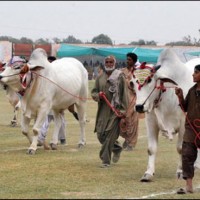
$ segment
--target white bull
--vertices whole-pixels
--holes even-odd
[[[148,182],[152,180],[155,172],[155,162],[158,145],[158,137],[160,132],[172,139],[174,134],[178,133],[177,143],[176,147],[179,155],[179,160],[176,173],[178,178],[182,176],[182,170],[181,155],[183,136],[185,128],[184,126],[185,122],[185,116],[179,105],[178,99],[175,93],[174,88],[176,84],[183,89],[184,95],[186,95],[189,88],[194,84],[192,80],[192,75],[194,66],[194,62],[190,61],[190,64],[186,65],[182,63],[176,54],[170,49],[166,49],[161,53],[156,67],[148,67],[142,64],[138,69],[134,71],[134,75],[131,81],[133,84],[136,92],[137,98],[135,109],[141,113],[145,113],[145,120],[147,132],[148,144],[148,165],[146,171],[140,181]],[[198,59],[195,63],[200,63],[200,59]]]
[[[6,96],[10,104],[13,106],[14,110],[14,115],[12,120],[11,121],[11,126],[14,127],[18,125],[19,125],[19,111],[21,107],[20,98],[15,91],[8,86],[4,85],[4,87],[6,91]]]
[[[8,86],[4,84],[2,84],[3,89],[6,91],[6,96],[9,102],[12,106],[14,109],[14,115],[12,120],[11,121],[11,126],[13,126],[13,127],[18,125],[19,124],[18,120],[19,110],[21,106],[20,102],[19,95],[17,95],[17,93]],[[0,61],[0,70],[1,72],[5,70],[6,63],[1,63]]]
[[[23,93],[21,100],[22,117],[21,122],[22,133],[27,137],[31,145],[28,150],[28,154],[34,154],[37,149],[38,134],[43,124],[48,113],[52,110],[54,115],[54,120],[55,124],[51,144],[51,149],[57,149],[58,138],[58,134],[61,124],[61,120],[60,113],[74,103],[76,107],[78,114],[80,129],[80,134],[79,147],[85,145],[85,128],[86,106],[88,91],[88,74],[81,62],[74,58],[65,58],[59,59],[51,63],[47,60],[47,54],[43,49],[39,48],[33,51],[29,61],[23,70],[13,67],[7,67],[0,75],[1,82],[7,85],[17,92]],[[33,138],[29,131],[30,122],[32,118],[34,119],[33,132]],[[18,74],[23,71],[26,75],[22,78],[13,74]],[[25,81],[26,85],[23,85]]]

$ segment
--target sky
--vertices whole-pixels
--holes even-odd
[[[0,14],[1,18],[0,23],[0,36],[10,36],[19,39],[22,37],[26,37],[35,40],[40,38],[49,39],[56,37],[60,39],[67,38],[70,34],[83,42],[91,41],[92,39],[100,34],[104,34],[111,38],[114,44],[128,43],[142,39],[146,41],[150,41],[153,40],[159,43],[163,44],[174,41],[181,41],[184,37],[189,35],[193,38],[200,39],[200,1],[115,1],[0,1]]]

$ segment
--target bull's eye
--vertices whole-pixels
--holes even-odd
[[[13,68],[14,69],[18,70],[16,69],[22,69],[20,68],[24,65],[18,64],[16,65],[14,65]]]
[[[151,78],[147,80],[147,83],[149,83],[153,80]]]
[[[15,69],[20,69],[20,66],[16,66],[16,67],[13,68]]]
[[[131,80],[130,82],[130,86],[132,90],[134,88],[134,84]]]

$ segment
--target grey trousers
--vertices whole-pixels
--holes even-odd
[[[46,119],[41,129],[38,137],[38,141],[43,142],[44,142],[45,139],[47,135],[48,130],[50,123],[50,122],[54,120],[54,118],[52,114],[48,114],[50,115],[47,115]],[[65,139],[66,139],[66,124],[64,116],[64,113],[61,114],[62,122],[61,127],[59,131],[58,138],[58,140]]]

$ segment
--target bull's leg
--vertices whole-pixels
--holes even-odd
[[[60,114],[61,118],[61,125],[58,135],[58,140],[60,140],[61,144],[66,144],[66,124],[64,112],[63,110]]]
[[[86,119],[86,102],[80,102],[80,105],[78,105],[76,104],[78,115],[79,120],[80,132],[80,138],[78,143],[78,147],[81,148],[86,145],[85,131]]]
[[[52,140],[50,141],[50,145],[52,149],[53,150],[57,150],[58,139],[58,135],[60,130],[62,121],[61,114],[57,112],[54,111],[54,129],[52,137]]]
[[[23,115],[22,114],[21,125],[22,134],[26,136],[30,143],[31,145],[32,141],[32,138],[29,132],[29,126],[31,119],[26,117]]]
[[[19,125],[20,124],[19,120],[19,116],[21,104],[20,102],[20,100],[16,106],[15,106],[16,120],[16,124]]]
[[[38,114],[33,127],[33,137],[32,142],[28,150],[28,154],[35,154],[36,150],[37,150],[38,136],[39,133],[43,124],[45,121],[47,115],[49,111],[49,110],[44,108],[44,110],[40,110],[40,112]]]
[[[12,120],[11,121],[11,126],[14,127],[17,125],[17,118],[16,113],[16,109],[14,109],[14,116]]]
[[[156,117],[154,113],[150,113],[152,114],[146,114],[146,119],[145,117],[147,131],[148,145],[148,164],[147,169],[145,173],[141,179],[140,181],[143,182],[148,182],[152,181],[155,171],[155,163],[156,155],[157,151],[158,139],[159,130]]]

